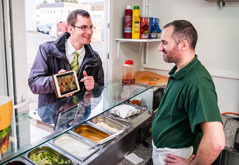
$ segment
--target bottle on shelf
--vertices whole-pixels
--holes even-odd
[[[135,83],[135,67],[133,63],[133,60],[126,60],[122,67],[122,84],[127,85],[129,85]]]
[[[126,38],[131,39],[132,37],[132,12],[131,5],[126,5],[125,13],[124,22],[124,38]]]
[[[133,14],[132,18],[133,16],[132,29],[132,39],[139,39],[140,37],[140,13],[139,6],[134,6]]]

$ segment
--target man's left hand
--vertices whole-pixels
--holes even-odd
[[[166,154],[167,157],[163,160],[165,160],[165,165],[189,165],[192,160],[194,159],[195,155],[192,155],[188,158],[190,159],[186,159],[172,154]]]
[[[83,78],[79,81],[84,82],[84,84],[86,88],[86,90],[92,90],[94,87],[94,82],[95,84],[94,77],[92,76],[88,76],[85,70],[83,72],[84,78]]]

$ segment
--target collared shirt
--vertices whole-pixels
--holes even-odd
[[[85,54],[85,49],[84,45],[81,49],[77,50],[76,50],[75,49],[71,43],[69,38],[68,38],[65,45],[66,45],[66,55],[69,62],[71,64],[72,61],[74,57],[73,53],[76,51],[80,54],[79,55],[78,58],[79,66],[81,66],[81,64],[84,58]]]
[[[176,72],[177,68],[176,65],[169,73],[169,81],[162,98],[157,112],[154,119],[152,127],[152,135],[153,141],[156,147],[161,148],[167,147],[170,148],[179,148],[188,147],[193,145],[195,138],[198,134],[202,132],[200,125],[200,123],[207,121],[222,121],[217,103],[217,96],[212,78],[208,72],[195,55],[195,58],[187,65],[183,68]]]

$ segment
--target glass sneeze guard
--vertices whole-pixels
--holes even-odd
[[[61,135],[85,122],[90,120],[97,116],[126,101],[146,91],[153,86],[148,86],[136,84],[132,85],[122,85],[121,81],[112,83],[96,88],[91,91],[87,91],[83,93],[79,93],[71,97],[62,99],[62,100],[40,108],[31,116],[29,112],[25,112],[17,115],[14,119],[16,124],[11,126],[11,131],[9,147],[7,151],[0,155],[0,164],[4,164],[17,157],[21,155],[26,153],[34,148],[39,146]]]

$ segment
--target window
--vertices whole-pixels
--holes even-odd
[[[62,8],[56,7],[58,8],[50,7],[48,9],[46,4],[43,9],[39,8],[32,8],[31,5],[33,4],[26,4],[25,10],[31,10],[28,12],[24,12],[28,14],[26,16],[26,24],[33,24],[34,27],[26,29],[27,48],[28,76],[33,63],[40,44],[44,43],[44,42],[56,40],[58,36],[57,31],[57,22],[64,21],[66,20],[68,13],[75,9],[79,8],[77,2],[74,7],[74,4],[70,9],[63,6]],[[101,5],[100,11],[89,11],[90,15],[91,13],[93,23],[96,28],[93,35],[91,45],[94,50],[100,55],[105,66],[104,59],[106,59],[105,55],[106,50],[104,50],[104,42],[105,44],[104,37],[104,0],[102,0]],[[30,106],[30,110],[33,110],[37,108],[38,95],[33,94],[29,88],[29,96],[31,100]],[[35,20],[27,19],[33,16],[31,15],[38,13],[38,18],[39,20],[37,25]],[[89,4],[83,4],[89,9],[94,9],[90,6],[96,5],[90,1]],[[58,13],[61,15],[55,14],[52,13]],[[52,3],[56,3],[53,0]],[[100,1],[97,1],[97,5],[98,3]],[[41,6],[38,3],[37,5]]]

